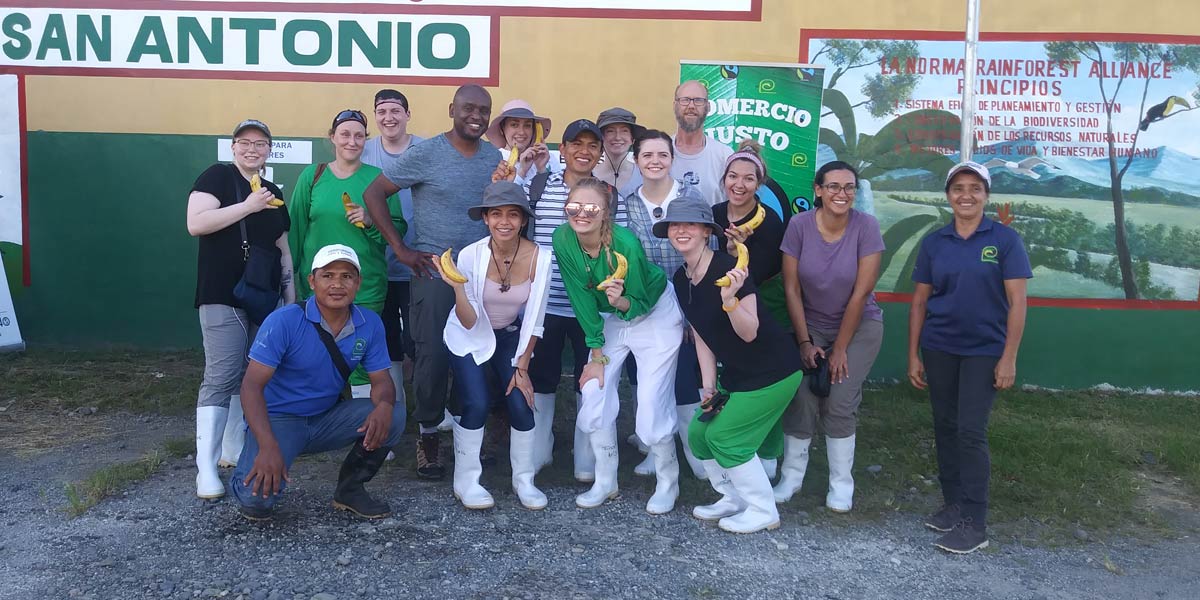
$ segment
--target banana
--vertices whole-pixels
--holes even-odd
[[[510,148],[510,153],[508,159],[508,164],[510,168],[515,168],[518,161],[520,152],[515,144]]]
[[[535,122],[535,134],[534,145],[543,143],[544,137],[544,129],[540,121]]]
[[[257,192],[262,188],[260,175],[256,174],[251,177],[250,184],[252,192]],[[267,202],[268,205],[278,207],[284,206],[284,201],[274,197]]]
[[[622,279],[626,276],[628,269],[628,262],[625,256],[618,252],[612,251],[613,255],[616,257],[617,263],[616,267],[611,276],[610,276],[597,285],[597,290],[603,291],[606,285],[610,283],[615,279]]]
[[[760,204],[758,204],[757,210],[751,219],[739,227],[740,230],[746,233],[752,232],[760,226],[765,219],[766,213],[765,208]]]
[[[743,243],[734,241],[737,252],[737,257],[734,269],[747,269],[749,258],[749,253],[747,248]],[[732,284],[727,275],[716,280],[715,285],[719,287],[726,287]]]
[[[457,268],[451,256],[452,248],[445,251],[440,257],[440,269],[444,278],[455,283],[466,283],[468,280]]]
[[[348,213],[354,208],[352,199],[348,193],[343,192],[342,199],[343,205],[346,212]],[[365,227],[364,223],[360,222],[353,223],[358,229],[364,229]]]

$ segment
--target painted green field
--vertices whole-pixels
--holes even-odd
[[[1106,225],[1114,222],[1112,204],[1105,201],[1010,194],[995,194],[990,197],[990,203],[1022,203],[1035,204],[1058,210],[1069,210],[1081,213],[1097,224]],[[1200,209],[1160,204],[1143,204],[1126,202],[1126,220],[1141,224],[1152,225],[1163,224],[1168,226],[1177,225],[1200,224]],[[874,198],[877,215],[881,210],[881,205],[900,205],[886,208],[889,214],[910,215],[917,210],[930,210],[915,204],[899,202],[888,197],[889,193],[925,199],[932,202],[945,203],[945,195],[940,192],[903,192],[893,191],[883,192],[875,191]]]

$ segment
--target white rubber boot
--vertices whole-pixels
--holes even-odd
[[[354,385],[351,386],[351,397],[355,399],[363,398],[370,399],[371,395],[371,384]]]
[[[811,439],[803,439],[791,436],[785,436],[785,454],[783,459],[782,476],[773,489],[774,496],[777,503],[784,503],[789,501],[801,488],[806,471],[809,457],[809,450]]]
[[[535,393],[534,398],[534,445],[533,459],[536,472],[553,462],[553,447],[554,441],[552,428],[554,420],[556,395],[552,393],[547,394]]]
[[[854,486],[854,481],[852,476],[855,448],[855,435],[844,438],[836,438],[826,437],[827,451],[830,476],[826,504],[829,509],[835,512],[842,513],[851,511]]]
[[[759,457],[759,460],[769,480],[775,479],[778,473],[778,459],[774,458],[768,459]]]
[[[576,505],[581,508],[596,508],[618,495],[617,476],[617,467],[619,462],[615,422],[594,432],[589,437],[595,460],[594,472],[595,482],[590,490],[576,497]]]
[[[650,456],[654,458],[655,474],[657,479],[655,491],[647,503],[646,510],[649,514],[658,515],[665,514],[672,511],[679,494],[679,466],[675,450],[674,439],[668,437],[666,441],[650,447]]]
[[[232,395],[223,435],[221,457],[218,463],[218,467],[235,467],[242,451],[244,443],[246,429],[240,395]]]
[[[730,479],[737,492],[738,496],[746,502],[747,506],[745,510],[733,516],[722,518],[718,524],[721,529],[733,533],[752,533],[768,529],[778,528],[780,524],[779,516],[774,499],[770,482],[759,461],[753,459],[728,470]]]
[[[399,361],[391,361],[389,371],[389,375],[392,380],[395,390],[395,410],[407,410],[406,395],[404,387],[404,371],[403,362]],[[394,451],[389,451],[385,458],[386,461],[392,461],[395,457]]]
[[[639,451],[643,451],[646,455],[644,459],[639,464],[634,467],[634,472],[636,475],[651,476],[655,474],[655,459],[650,447],[643,444],[634,432],[627,441],[631,444],[639,448]]]
[[[703,463],[706,471],[709,475],[708,480],[713,489],[723,496],[714,504],[695,506],[692,513],[695,518],[706,521],[713,521],[740,513],[746,508],[746,504],[738,495],[729,477],[727,470],[723,469],[715,460],[704,460]]]
[[[467,509],[486,509],[494,506],[494,499],[479,483],[479,478],[482,472],[482,466],[480,462],[480,449],[482,445],[485,429],[469,430],[463,428],[457,423],[453,423],[453,438],[455,458],[454,463],[453,490],[455,497],[459,499]]]
[[[535,430],[522,432],[515,429],[510,429],[510,459],[512,470],[512,482],[513,488],[519,500],[524,507],[531,510],[540,510],[546,507],[548,502],[547,497],[535,486],[534,477],[536,470],[536,462],[535,457],[539,440]]]
[[[581,430],[576,426],[574,430],[574,446],[573,450],[574,466],[574,476],[577,481],[584,483],[591,483],[595,481],[596,461],[589,435]],[[577,411],[582,401],[582,395],[577,393],[576,398]]]
[[[218,498],[225,495],[225,488],[219,475],[217,466],[222,450],[222,441],[229,409],[218,406],[206,406],[196,408],[196,463],[198,471],[196,481],[198,498],[207,499]]]
[[[688,436],[688,428],[693,419],[696,411],[699,410],[699,403],[684,405],[676,405],[678,421],[678,434],[681,441],[685,457],[694,475],[698,479],[703,480],[708,478],[705,468],[705,464],[692,453]]]
[[[444,412],[444,419],[435,428],[440,432],[447,432],[452,431],[453,427],[459,420],[451,414],[447,408]]]

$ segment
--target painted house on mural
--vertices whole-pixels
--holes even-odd
[[[330,116],[342,108],[368,108],[375,90],[393,86],[407,93],[413,110],[409,131],[425,136],[447,129],[446,107],[456,86],[476,82],[489,88],[497,105],[521,97],[560,124],[614,106],[630,108],[646,126],[673,131],[672,90],[692,65],[709,65],[708,85],[729,91],[713,107],[706,127],[723,144],[760,136],[781,182],[772,205],[783,213],[806,209],[812,170],[835,157],[859,166],[865,179],[856,206],[878,217],[887,247],[879,289],[888,333],[874,376],[899,377],[903,372],[906,310],[915,245],[948,217],[939,180],[960,155],[964,5],[958,0],[915,3],[870,0],[847,7],[813,0],[441,0],[133,1],[2,0],[0,25],[0,251],[21,332],[30,344],[192,346],[200,342],[194,308],[196,243],[183,226],[187,193],[196,176],[212,162],[227,160],[232,125],[249,116],[269,122],[276,136],[267,176],[289,192],[303,167],[332,157],[325,133]],[[990,211],[1023,233],[1035,268],[1028,327],[1021,357],[1022,382],[1081,388],[1103,382],[1132,387],[1200,389],[1192,367],[1200,350],[1200,70],[1200,3],[1182,0],[1143,4],[1016,0],[983,6],[975,95],[974,156],[992,169],[995,181]],[[794,83],[776,90],[733,82],[739,65],[765,64],[790,67]]]

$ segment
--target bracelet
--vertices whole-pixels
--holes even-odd
[[[802,346],[804,343],[813,344],[813,341],[811,337],[806,340],[802,340],[798,343]]]
[[[608,365],[610,362],[610,358],[606,355],[602,355],[598,358],[591,358],[589,362],[604,365]]]
[[[740,303],[740,300],[736,297],[734,305],[727,307],[722,301],[722,310],[727,313],[731,313],[736,310]]]

